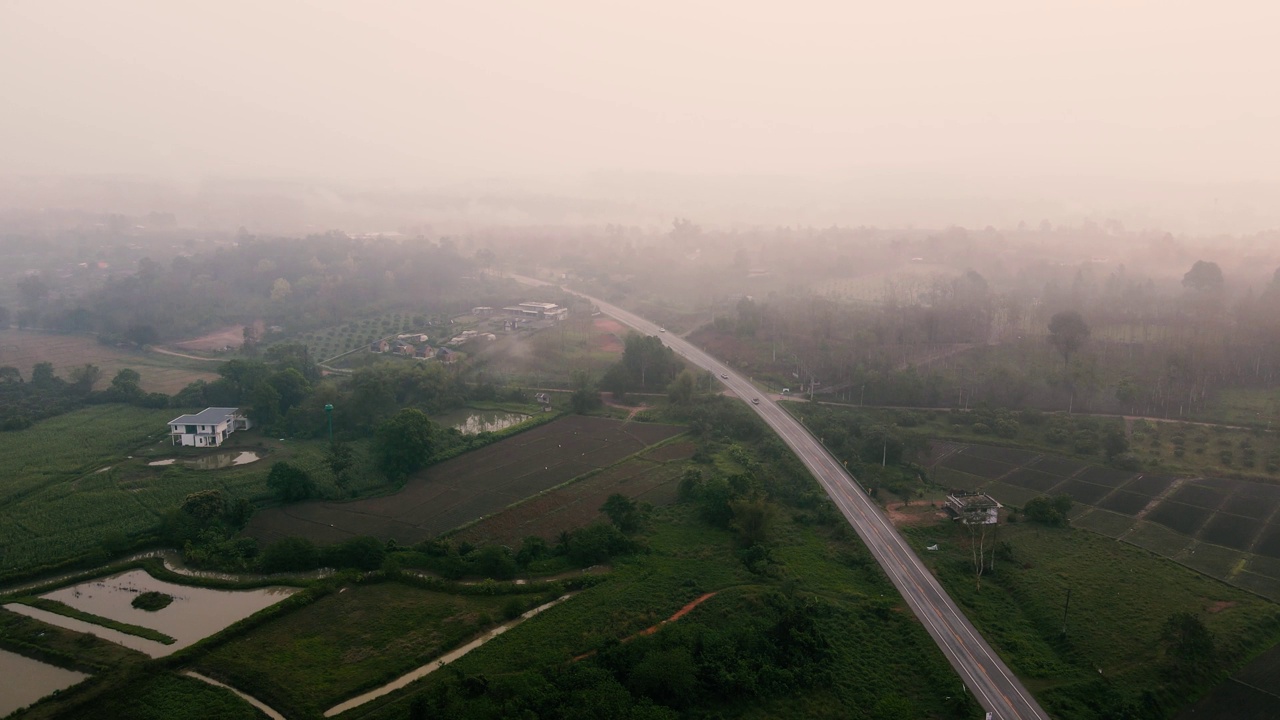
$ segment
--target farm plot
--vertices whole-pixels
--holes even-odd
[[[1041,455],[1037,452],[996,446],[981,446],[975,445],[967,447],[965,454],[1010,465],[1025,465]]]
[[[1217,509],[1227,497],[1227,493],[1217,489],[1195,482],[1186,482],[1169,496],[1169,500],[1208,509]]]
[[[1250,482],[1242,485],[1238,491],[1240,495],[1246,496],[1272,502],[1280,501],[1280,485]]]
[[[1131,532],[1122,538],[1129,543],[1148,550],[1162,556],[1172,558],[1190,543],[1190,539],[1159,524],[1142,521]]]
[[[635,458],[579,481],[556,489],[494,515],[464,529],[457,534],[459,539],[475,543],[496,543],[516,547],[524,537],[536,536],[552,542],[560,532],[576,529],[603,517],[600,509],[609,495],[618,494],[655,505],[670,504],[675,498],[675,486],[682,472],[681,466],[659,464]]]
[[[514,603],[522,610],[538,603],[535,595],[494,596],[445,594],[392,583],[351,586],[349,591],[330,594],[308,606],[232,640],[197,661],[197,669],[246,690],[289,717],[319,717],[327,707],[439,657],[444,652],[493,625],[506,606]]]
[[[1160,476],[1140,475],[1123,486],[1124,490],[1131,492],[1150,496],[1154,497],[1165,491],[1174,482],[1174,478]]]
[[[1224,581],[1228,581],[1233,572],[1244,563],[1245,556],[1238,551],[1205,543],[1198,543],[1184,549],[1180,554],[1171,559],[1210,576]]]
[[[1280,524],[1273,522],[1263,534],[1254,548],[1255,553],[1269,557],[1280,559]]]
[[[1099,502],[1098,507],[1125,515],[1135,516],[1150,503],[1153,497],[1123,490],[1116,490]]]
[[[70,369],[89,363],[97,366],[103,371],[103,378],[97,386],[99,390],[104,388],[118,371],[128,368],[139,372],[141,388],[148,392],[175,393],[196,380],[212,381],[218,378],[215,363],[196,361],[166,355],[131,351],[102,344],[91,336],[55,334],[14,330],[0,330],[0,366],[13,366],[18,368],[25,378],[29,378],[31,369],[38,362],[51,362],[57,375],[65,378]]]
[[[1280,715],[1280,698],[1232,678],[1222,683],[1203,699],[1177,716],[1177,720],[1271,720]]]
[[[698,447],[692,442],[673,442],[664,444],[649,451],[642,456],[646,459],[661,462],[677,461],[690,459]]]
[[[1013,470],[1015,466],[1009,464],[978,457],[967,452],[960,452],[943,459],[940,465],[971,474],[989,478],[997,478]]]
[[[1077,479],[1087,482],[1114,488],[1133,478],[1134,473],[1097,466],[1090,466],[1076,476]]]
[[[1222,513],[1216,513],[1205,526],[1201,537],[1206,542],[1221,546],[1245,551],[1249,550],[1264,524],[1261,520]]]
[[[1077,479],[1069,479],[1054,489],[1054,493],[1064,493],[1071,496],[1076,502],[1088,505],[1095,505],[1102,497],[1111,492],[1111,488]]]
[[[305,343],[312,357],[323,360],[367,346],[379,339],[394,334],[415,331],[425,332],[430,335],[435,335],[428,329],[429,318],[407,312],[392,311],[376,317],[366,318],[302,334],[294,340]]]
[[[1146,518],[1152,521],[1158,523],[1170,529],[1187,536],[1195,535],[1212,514],[1211,510],[1201,507],[1165,500],[1160,503]]]
[[[937,482],[955,488],[986,491],[1002,503],[1019,507],[1038,495],[1068,493],[1078,504],[1069,518],[1073,525],[1138,546],[1244,588],[1280,600],[1280,511],[1280,485],[1229,478],[1176,479],[1168,476],[1137,474],[1049,455],[1034,456],[1017,466],[999,462],[995,457],[1013,458],[1004,447],[978,451],[977,446],[949,442],[931,444],[932,476]],[[1150,511],[1134,522],[1150,506]]]
[[[992,482],[983,487],[984,491],[1003,504],[1020,507],[1041,494],[1037,492],[999,482]]]
[[[1108,537],[1118,538],[1133,527],[1133,518],[1100,509],[1093,509],[1072,520],[1074,526],[1086,529]]]
[[[1247,485],[1234,495],[1228,498],[1225,504],[1220,508],[1221,512],[1244,517],[1262,520],[1267,518],[1276,508],[1276,502],[1267,501],[1245,494]]]
[[[245,532],[265,543],[287,536],[302,536],[319,543],[331,543],[366,534],[407,544],[419,542],[498,511],[528,497],[568,481],[591,470],[607,467],[660,441],[677,435],[684,429],[676,426],[624,422],[602,418],[576,416],[558,420],[432,467],[413,477],[403,489],[393,495],[350,502],[311,502],[265,510],[255,515]]]
[[[1042,455],[1039,460],[1029,466],[1038,471],[1064,477],[1071,476],[1089,466],[1084,462],[1064,457],[1048,455]]]
[[[949,488],[961,490],[978,490],[985,486],[989,481],[983,478],[946,467],[940,466],[932,469],[932,477],[935,482]]]
[[[1004,482],[1039,492],[1046,492],[1063,481],[1062,477],[1041,472],[1028,468],[1019,468],[1003,478]]]
[[[24,430],[0,434],[0,549],[0,572],[60,559],[97,546],[110,531],[135,532],[155,524],[158,519],[131,494],[118,491],[114,484],[114,473],[105,466],[126,460],[125,456],[140,446],[152,434],[164,432],[172,410],[151,410],[119,405],[99,405],[52,418]]]

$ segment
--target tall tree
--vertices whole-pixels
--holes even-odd
[[[306,499],[315,494],[316,488],[315,484],[307,472],[287,462],[282,461],[274,463],[268,475],[267,482],[268,487],[277,493],[282,501],[293,502]]]
[[[1183,277],[1182,285],[1190,289],[1202,292],[1217,292],[1222,290],[1224,286],[1224,279],[1220,268],[1216,263],[1202,260],[1197,260],[1192,267]]]
[[[679,374],[671,383],[668,387],[668,391],[669,399],[672,403],[680,405],[686,405],[690,403],[694,397],[697,381],[695,376],[690,370],[686,369]]]
[[[433,446],[434,425],[424,413],[412,408],[405,408],[378,426],[374,440],[374,451],[381,469],[389,478],[400,479],[421,468],[431,453]]]
[[[18,290],[26,307],[30,308],[36,306],[48,296],[49,292],[49,287],[42,277],[36,274],[24,276],[18,283]]]
[[[98,366],[88,363],[69,370],[70,381],[77,391],[84,393],[90,392],[95,384],[101,379],[102,371]]]
[[[1189,612],[1179,612],[1170,616],[1163,625],[1161,638],[1165,651],[1165,670],[1176,679],[1187,681],[1197,680],[1213,667],[1216,653],[1214,638],[1199,616]]]
[[[1064,356],[1064,366],[1069,365],[1071,355],[1081,348],[1090,336],[1090,329],[1080,314],[1075,311],[1064,311],[1053,315],[1048,326],[1050,343]]]
[[[333,474],[337,485],[342,488],[346,487],[345,471],[353,465],[354,461],[353,452],[351,446],[345,443],[336,441],[331,443],[325,454],[325,462]]]
[[[45,388],[53,386],[57,381],[52,363],[47,361],[36,363],[33,367],[31,381],[36,387]]]

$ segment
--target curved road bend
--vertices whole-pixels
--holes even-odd
[[[730,389],[746,401],[759,397],[759,404],[751,406],[801,459],[856,531],[972,693],[993,720],[1050,720],[1048,715],[962,613],[877,506],[873,504],[846,469],[792,416],[726,365],[681,338],[664,332],[655,324],[625,310],[566,288],[570,292],[594,302],[604,313],[644,333],[660,337],[665,344],[691,362],[715,374]],[[511,276],[522,282],[540,285],[551,284],[519,276]]]

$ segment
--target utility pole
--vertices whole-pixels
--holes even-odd
[[[329,441],[331,446],[333,444],[332,421],[333,404],[327,404],[323,407],[327,417]]]
[[[1071,588],[1068,589],[1064,606],[1064,612],[1062,634],[1064,638],[1067,631],[1067,615],[1071,594]]]

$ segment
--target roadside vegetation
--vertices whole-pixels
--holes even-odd
[[[948,523],[903,529],[915,549],[936,572],[944,587],[1054,716],[1076,718],[1166,718],[1218,683],[1231,671],[1280,640],[1280,606],[1197,573],[1132,546],[1084,531],[1020,522],[1000,528],[991,565],[983,575],[980,589],[975,585],[969,534],[961,526]]]
[[[145,667],[194,668],[264,700],[290,717],[317,717],[330,705],[398,676],[535,605],[571,592],[572,598],[511,630],[416,684],[351,711],[343,717],[401,717],[440,712],[453,717],[505,717],[522,708],[547,718],[588,711],[619,717],[672,717],[711,710],[734,717],[848,716],[849,708],[866,708],[858,717],[969,717],[974,711],[945,661],[827,500],[786,450],[746,408],[728,399],[709,397],[702,402],[659,409],[660,419],[693,427],[692,451],[648,452],[679,472],[678,488],[659,506],[615,494],[600,502],[600,518],[565,525],[551,543],[532,535],[515,552],[500,545],[473,545],[447,537],[411,548],[362,541],[324,550],[331,564],[352,569],[334,577],[300,581],[307,589],[254,618],[162,661],[131,665],[39,704],[30,717],[74,716],[78,708],[128,702]],[[530,577],[529,585],[503,582],[514,574]],[[604,563],[605,569],[586,574],[568,571]],[[702,598],[676,621],[661,623]],[[947,701],[937,688],[955,688]]]

